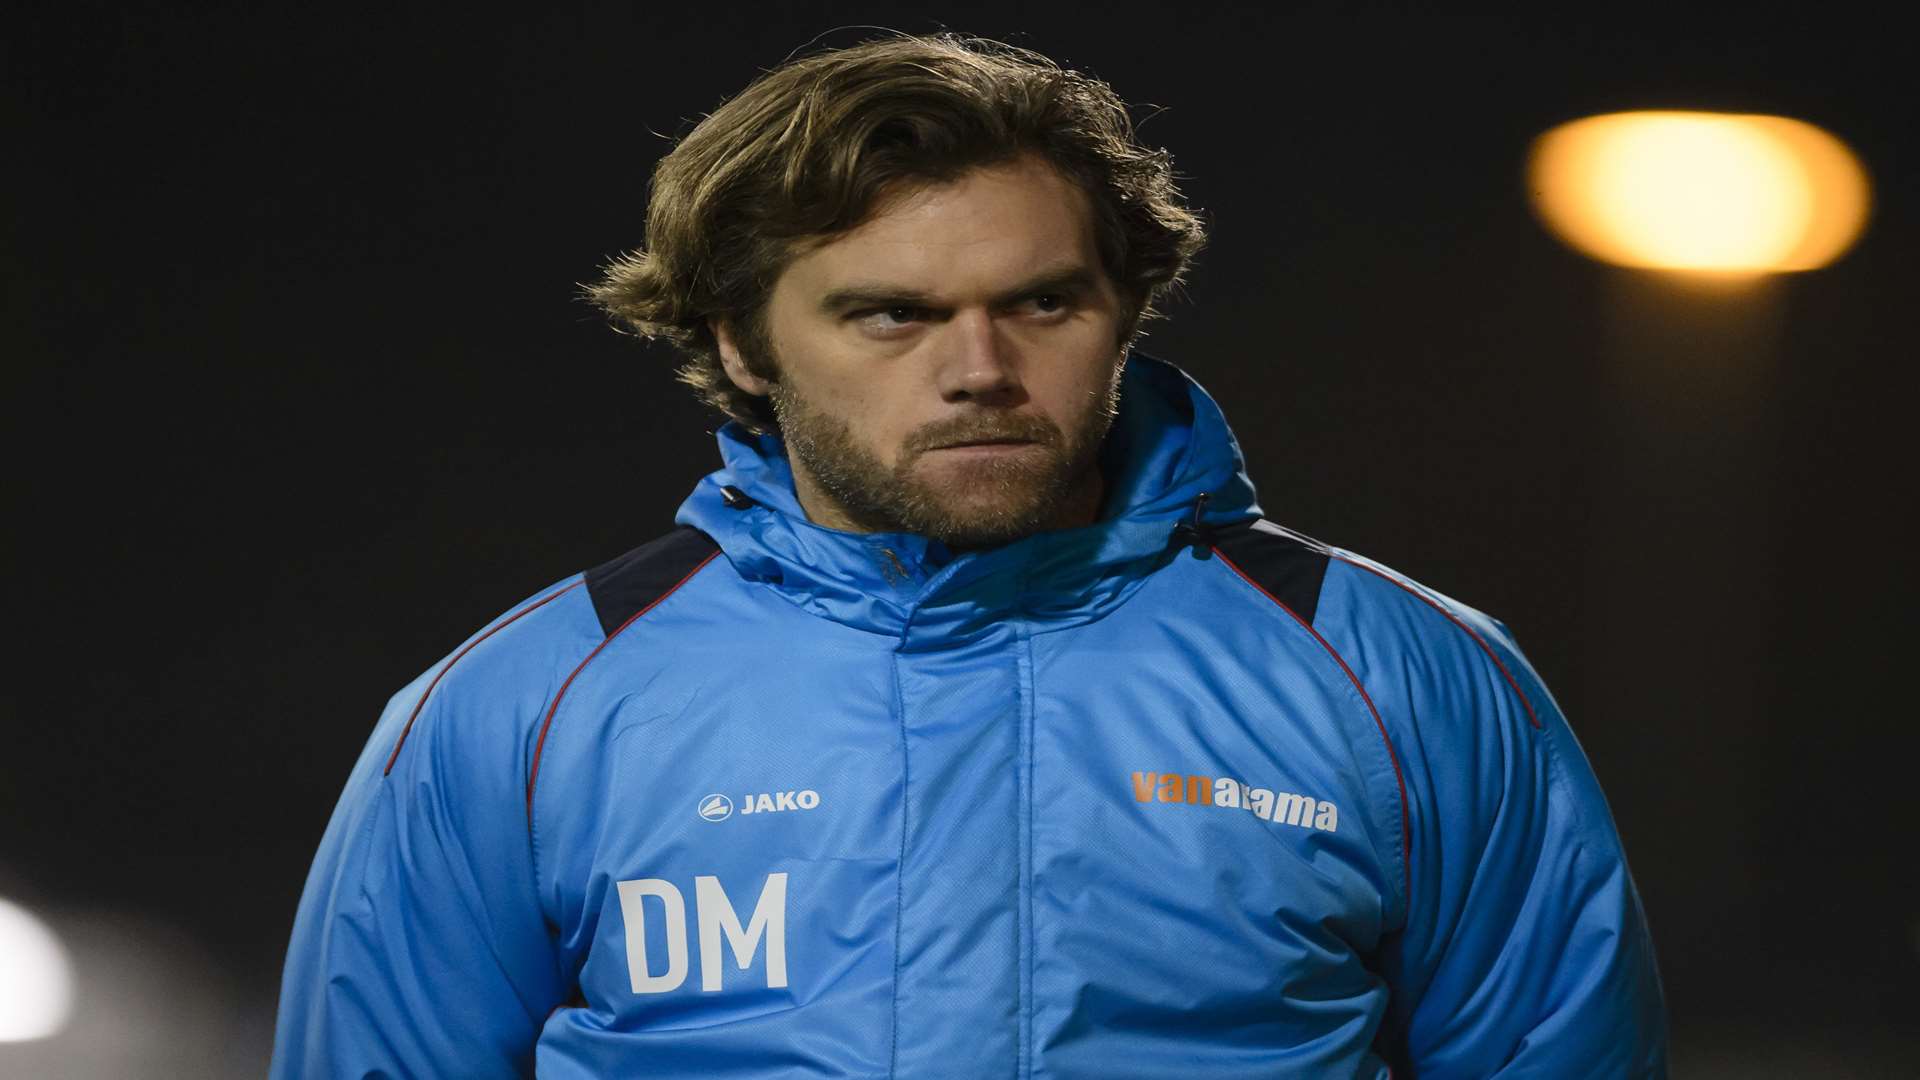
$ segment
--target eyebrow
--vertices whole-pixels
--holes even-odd
[[[882,283],[857,282],[828,292],[821,300],[818,310],[829,315],[859,307],[891,307],[895,306],[934,307],[939,303],[931,293]],[[1085,265],[1071,264],[1046,269],[992,299],[996,307],[1040,293],[1091,290],[1096,284],[1095,274]]]

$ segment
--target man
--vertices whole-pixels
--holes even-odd
[[[671,338],[690,357],[681,377],[733,418],[718,433],[724,463],[680,506],[676,530],[514,607],[391,700],[327,830],[297,918],[284,979],[274,1075],[1035,1077],[1638,1076],[1664,1072],[1664,1014],[1645,922],[1603,799],[1565,721],[1501,624],[1380,566],[1265,523],[1219,407],[1180,370],[1128,348],[1203,239],[1161,153],[1141,150],[1112,91],[1023,50],[945,35],[889,38],[777,68],[697,126],[656,171],[645,250],[618,262],[592,295],[640,333]]]

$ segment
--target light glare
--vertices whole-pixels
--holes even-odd
[[[1726,273],[1753,273],[1812,269],[1832,261],[1852,243],[1863,226],[1869,199],[1864,170],[1840,141],[1813,126],[1783,117],[1692,112],[1638,112],[1590,117],[1557,127],[1536,141],[1529,166],[1529,184],[1538,214],[1567,243],[1602,260],[1626,266]]]
[[[0,1042],[15,1042],[44,1038],[58,1032],[67,1022],[72,1003],[72,974],[66,952],[52,931],[39,919],[13,903],[0,898]]]

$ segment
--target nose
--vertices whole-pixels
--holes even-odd
[[[1021,388],[1012,347],[1001,338],[989,313],[982,309],[957,312],[950,320],[937,375],[939,390],[946,401],[970,401],[978,404],[1005,405],[1017,403]]]

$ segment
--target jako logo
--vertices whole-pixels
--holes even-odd
[[[798,810],[812,810],[820,804],[820,797],[816,790],[806,790],[751,794],[743,795],[739,809],[741,814],[769,813]]]
[[[1138,802],[1155,802],[1243,809],[1262,820],[1331,832],[1337,830],[1338,812],[1334,803],[1305,796],[1250,786],[1236,779],[1172,773],[1133,772],[1133,791]]]
[[[697,810],[700,817],[708,821],[716,822],[724,820],[732,815],[734,807],[730,799],[722,794],[714,793],[703,797],[699,802]]]

